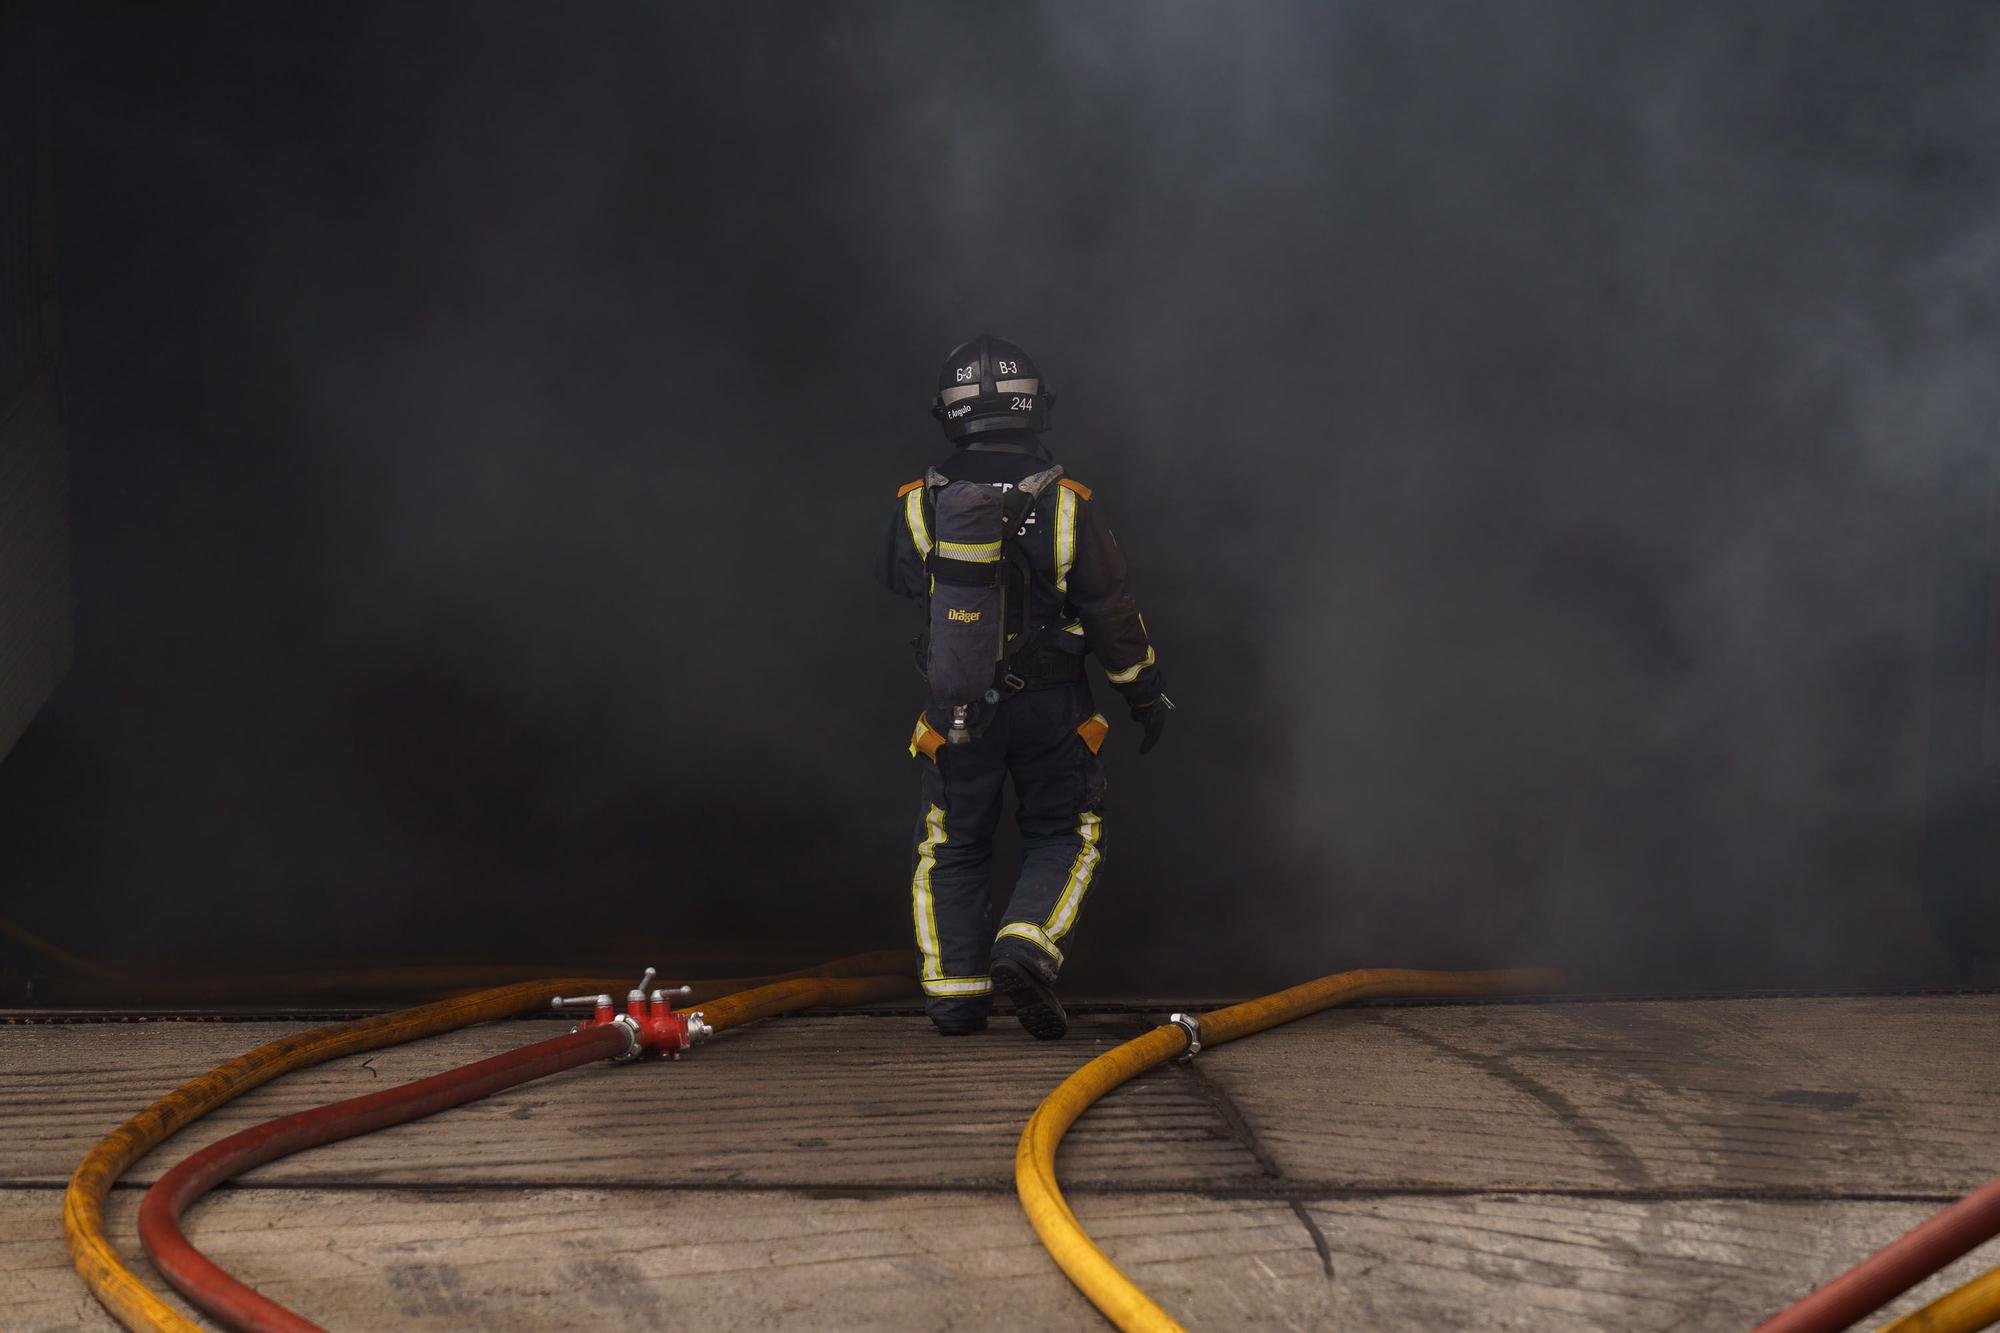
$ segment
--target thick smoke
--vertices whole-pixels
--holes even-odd
[[[76,677],[0,777],[1,863],[17,913],[58,934],[119,915],[111,946],[358,957],[601,947],[607,917],[660,959],[900,942],[914,777],[900,749],[921,697],[903,647],[911,617],[866,578],[896,488],[945,448],[922,410],[943,351],[981,329],[1025,343],[1062,391],[1053,444],[1110,508],[1182,710],[1166,745],[1142,764],[1115,729],[1109,867],[1080,935],[1078,984],[1227,989],[1360,963],[1558,960],[1591,985],[1708,985],[1944,977],[1919,894],[1939,476],[1955,452],[1990,446],[2000,29],[1989,6],[1590,4],[1521,5],[495,6],[65,10],[59,29],[69,374],[83,623]]]

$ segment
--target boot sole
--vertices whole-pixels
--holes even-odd
[[[1066,1014],[1053,992],[1028,973],[1020,964],[1004,960],[991,965],[990,974],[994,987],[1012,1002],[1018,1021],[1030,1035],[1040,1040],[1062,1039],[1068,1031]]]

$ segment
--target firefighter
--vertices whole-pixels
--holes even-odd
[[[912,863],[912,908],[928,1014],[942,1035],[982,1031],[994,990],[1010,998],[1022,1026],[1037,1039],[1060,1039],[1068,1024],[1054,988],[1066,947],[1103,864],[1105,780],[1099,755],[1109,724],[1094,707],[1084,667],[1093,654],[1142,731],[1141,755],[1158,744],[1171,711],[1145,624],[1127,586],[1126,565],[1092,489],[1063,473],[1044,444],[1054,397],[1032,360],[1016,345],[984,334],[951,353],[931,409],[955,447],[951,456],[901,489],[877,568],[881,583],[925,608],[925,630],[914,645],[932,694],[909,745],[923,772]],[[1008,778],[1013,782],[1024,853],[1020,877],[997,917],[988,890],[992,843]],[[942,683],[969,651],[976,655],[978,698],[941,698]],[[991,514],[993,542],[940,540],[968,533],[949,524],[967,514]]]

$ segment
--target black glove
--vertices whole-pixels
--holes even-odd
[[[1130,706],[1130,719],[1143,727],[1143,737],[1140,749],[1141,756],[1147,754],[1157,745],[1165,729],[1169,715],[1176,707],[1165,694],[1161,694],[1143,704],[1135,703]]]

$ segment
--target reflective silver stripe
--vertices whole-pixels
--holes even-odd
[[[1034,944],[1052,957],[1058,964],[1062,963],[1064,956],[1054,943],[1042,929],[1030,923],[1014,922],[1003,927],[996,936],[996,940],[1009,937],[1021,938]]]
[[[940,542],[937,547],[937,553],[944,558],[977,563],[997,563],[1000,558],[1001,542],[996,541],[988,543],[972,543]]]
[[[1058,490],[1057,519],[1055,538],[1056,582],[1058,590],[1066,593],[1069,573],[1075,557],[1077,497],[1074,491],[1065,486]]]
[[[926,816],[926,836],[919,846],[912,884],[914,921],[916,938],[923,960],[922,976],[928,980],[942,978],[943,972],[935,915],[931,876],[935,863],[935,849],[946,842],[943,808],[931,805]]]
[[[989,994],[993,988],[989,977],[943,978],[923,980],[922,987],[927,996],[956,996]]]
[[[1080,840],[1079,852],[1074,860],[1063,893],[1042,928],[1051,941],[1059,941],[1074,925],[1082,902],[1101,859],[1101,816],[1087,811],[1079,814],[1077,830]]]
[[[1155,665],[1157,656],[1149,644],[1142,662],[1132,667],[1116,672],[1107,672],[1106,680],[1114,684],[1124,684],[1133,682],[1146,670]]]
[[[995,394],[1037,394],[1039,390],[1039,380],[1031,377],[996,380],[994,386]],[[981,385],[974,383],[952,386],[940,392],[940,403],[946,406],[968,399],[979,397]]]
[[[926,527],[923,510],[923,488],[912,489],[905,498],[905,512],[906,522],[914,545],[921,556],[928,556],[932,544]]]

